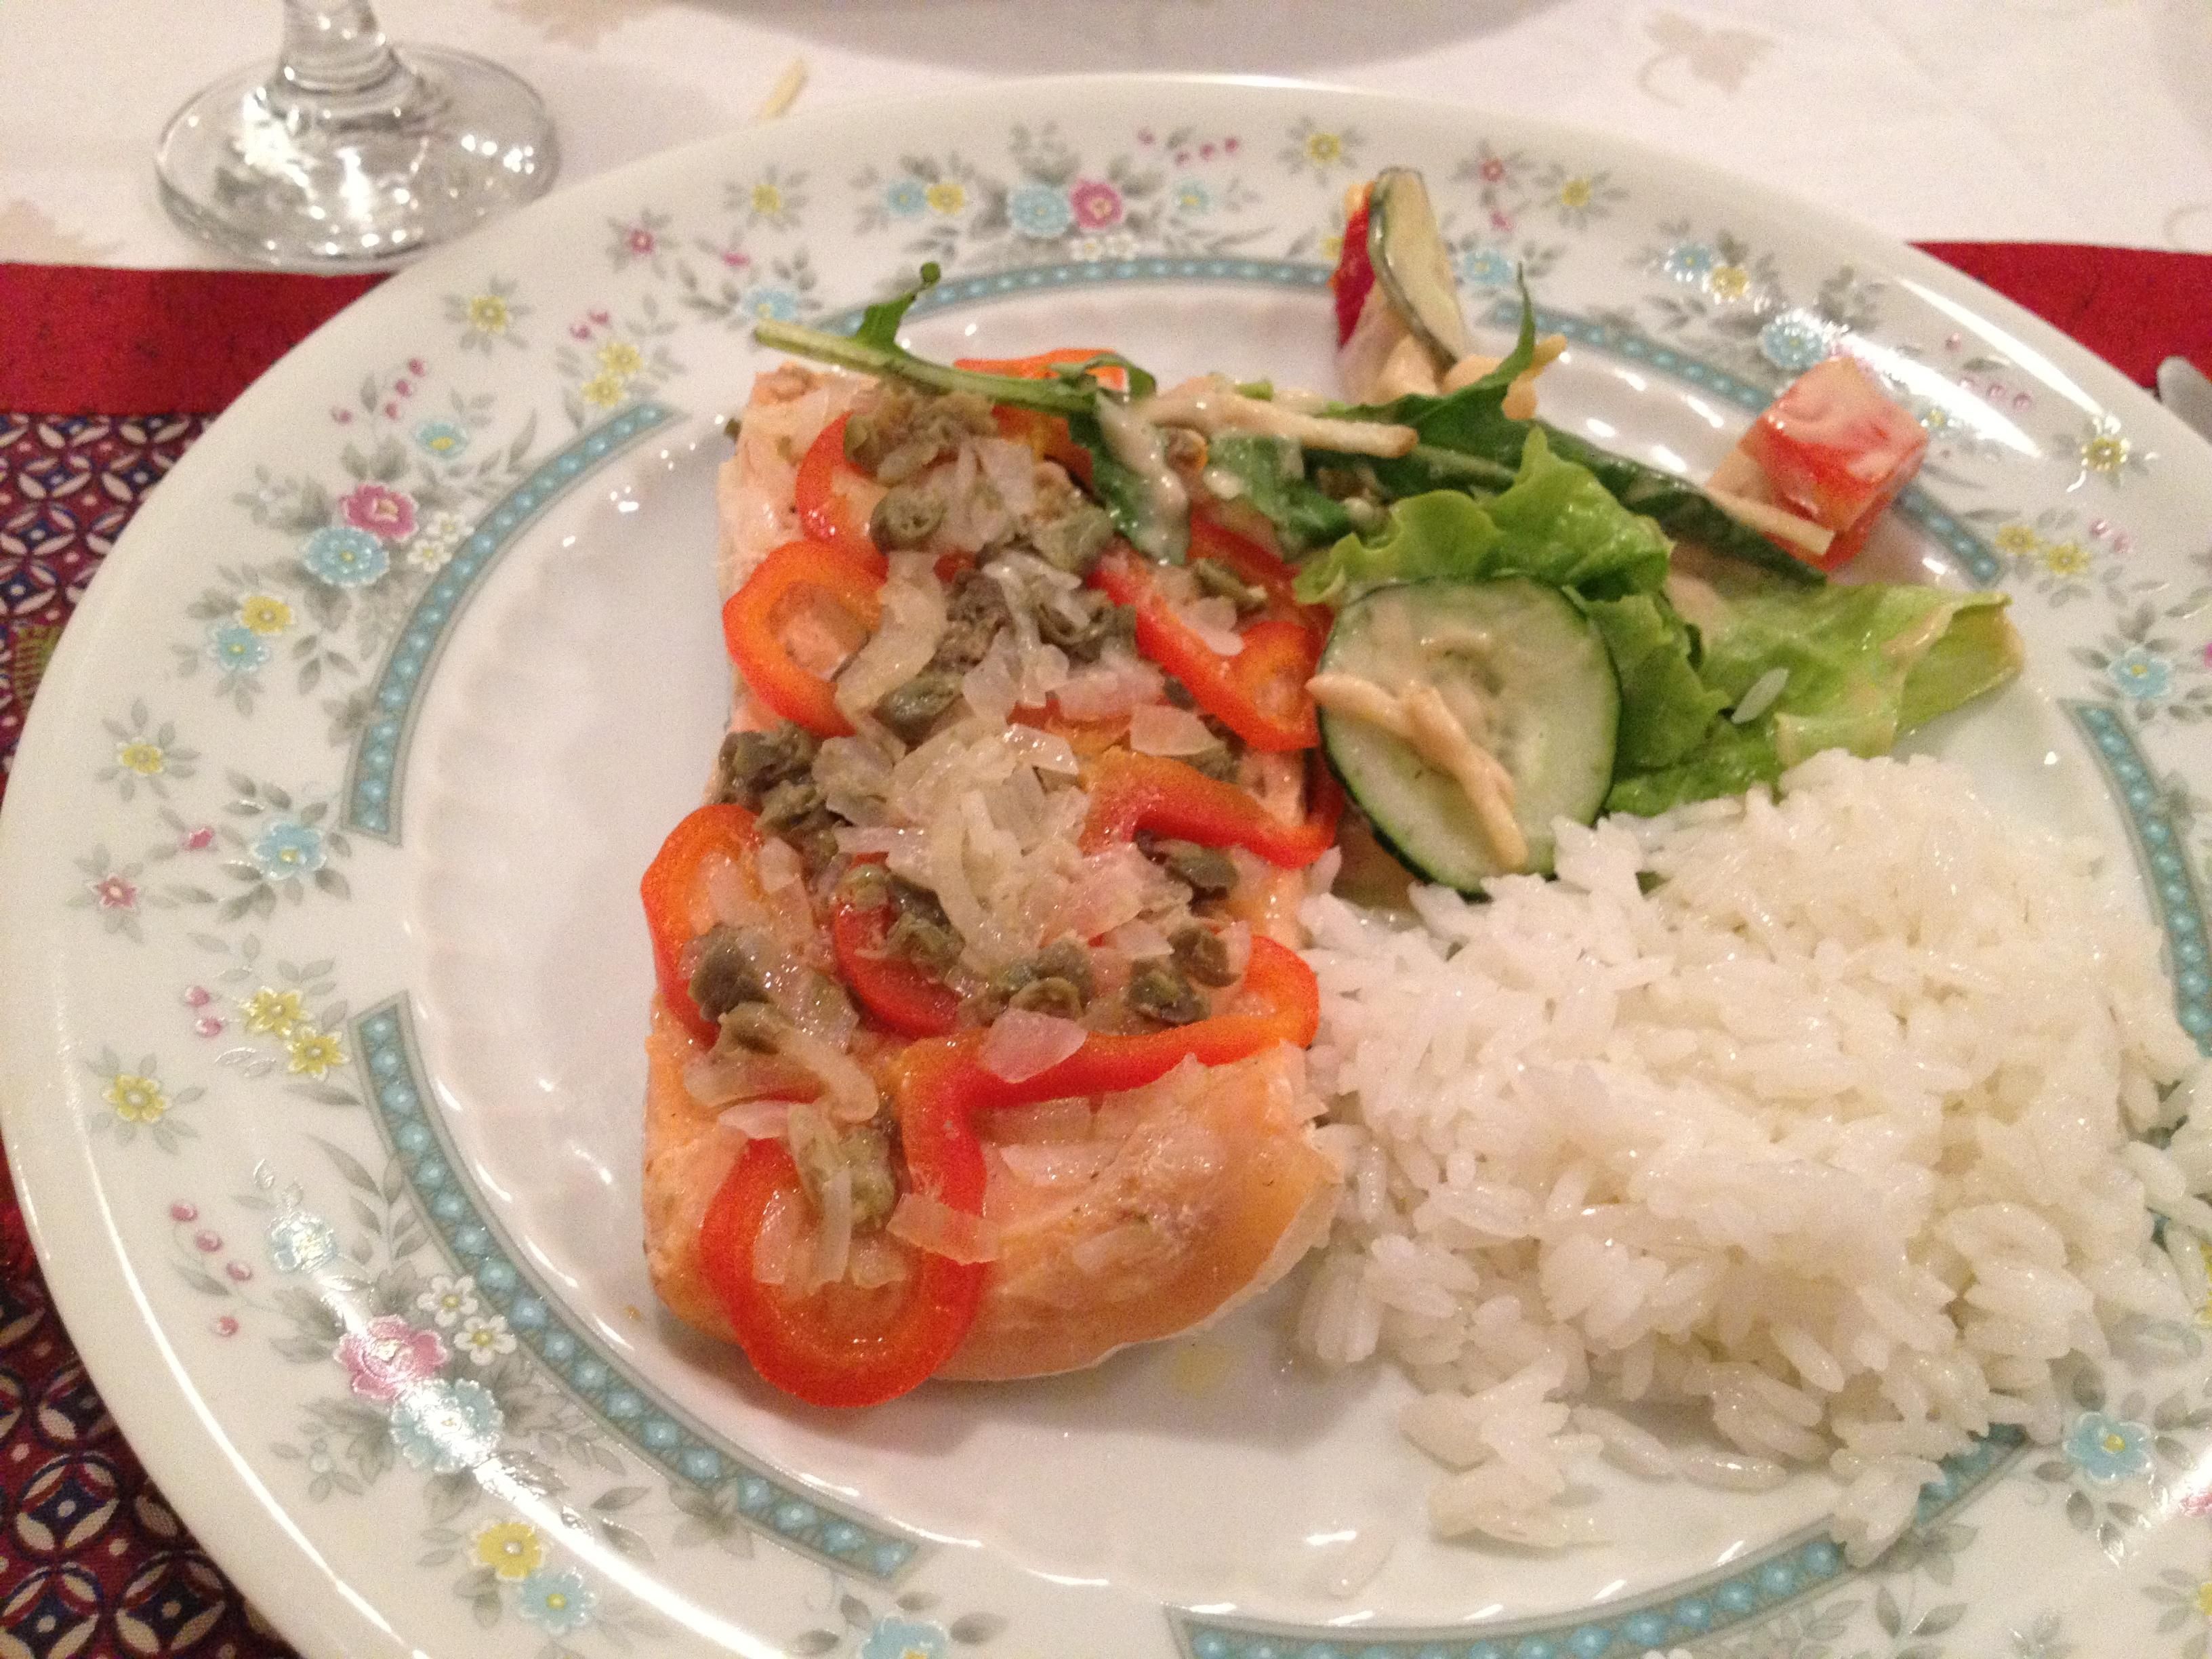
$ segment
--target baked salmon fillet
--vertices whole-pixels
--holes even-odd
[[[735,677],[734,707],[702,805],[672,834],[644,883],[659,980],[647,1045],[643,1222],[647,1265],[661,1302],[688,1326],[740,1346],[768,1380],[817,1404],[871,1404],[930,1377],[994,1381],[1066,1371],[1203,1323],[1278,1280],[1329,1228],[1342,1173],[1314,1132],[1322,1109],[1304,1075],[1316,994],[1294,946],[1305,870],[1332,842],[1329,790],[1307,752],[1247,744],[1146,651],[1147,608],[1230,648],[1227,633],[1280,645],[1302,622],[1271,552],[1216,525],[1198,532],[1233,600],[1134,554],[1069,470],[1064,441],[980,401],[787,363],[759,377],[718,479],[718,575]]]

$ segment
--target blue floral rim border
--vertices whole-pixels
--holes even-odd
[[[351,1024],[378,1131],[404,1172],[428,1225],[451,1260],[474,1278],[479,1294],[503,1316],[520,1342],[573,1398],[647,1464],[681,1485],[711,1492],[734,1481],[737,1511],[751,1528],[833,1569],[884,1584],[896,1581],[921,1554],[921,1544],[800,1492],[712,1437],[705,1428],[659,1399],[621,1361],[556,1313],[557,1300],[520,1267],[521,1254],[494,1220],[470,1182],[437,1112],[424,1108],[429,1094],[404,994],[364,1012]]]
[[[1741,1564],[1607,1609],[1596,1619],[1583,1613],[1525,1620],[1487,1628],[1359,1632],[1356,1637],[1303,1626],[1207,1620],[1183,1613],[1171,1613],[1170,1622],[1184,1659],[1620,1659],[1761,1622],[1855,1576],[1824,1526],[1805,1529]],[[2023,1435],[2002,1427],[1942,1465],[1943,1474],[1921,1489],[1916,1522],[1924,1528],[1967,1503],[1998,1476],[2025,1446]]]
[[[2175,988],[2177,1018],[2203,1053],[2212,1054],[2212,960],[2208,960],[2208,939],[2203,890],[2186,854],[2187,840],[2181,826],[2175,823],[2164,793],[2121,713],[2106,703],[2061,700],[2058,704],[2082,733],[2121,805],[2131,844],[2168,946]]]
[[[452,558],[422,594],[385,658],[371,691],[373,716],[356,739],[349,758],[343,793],[345,827],[396,845],[405,760],[420,708],[419,693],[430,677],[455,622],[480,580],[529,523],[599,466],[612,459],[643,436],[678,417],[679,410],[647,399],[580,434],[532,471],[480,519]]]
[[[921,295],[908,314],[915,317],[1028,293],[1141,281],[1231,283],[1311,289],[1327,288],[1331,268],[1304,262],[1225,257],[1149,256],[1019,268],[990,274],[944,279]],[[833,331],[849,331],[859,327],[866,313],[864,305],[830,316],[819,325]]]

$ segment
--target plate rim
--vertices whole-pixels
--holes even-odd
[[[1102,73],[1030,77],[826,105],[757,126],[711,134],[574,182],[415,264],[349,305],[286,353],[215,419],[125,528],[64,630],[23,729],[0,823],[0,892],[15,891],[30,857],[31,823],[71,808],[61,747],[69,714],[82,702],[128,580],[191,528],[195,505],[222,483],[220,444],[295,404],[294,386],[375,327],[379,317],[506,246],[528,245],[543,220],[635,191],[639,185],[725,157],[738,157],[763,132],[846,137],[892,116],[911,124],[1032,108],[1042,99],[1249,92],[1391,112],[1468,133],[1504,128],[1593,154],[1634,159],[1657,176],[1732,197],[1811,237],[1880,252],[1899,282],[1971,310],[1976,320],[2154,438],[2160,452],[2212,471],[2212,446],[2106,362],[2016,303],[1900,239],[1848,214],[1661,146],[1580,124],[1300,77],[1240,75]],[[415,1650],[337,1576],[275,1493],[239,1458],[155,1315],[100,1182],[72,1183],[94,1168],[88,1129],[58,1112],[69,1036],[32,994],[46,988],[42,958],[0,936],[0,1117],[18,1197],[53,1307],[128,1446],[213,1559],[287,1639],[309,1654]],[[319,1567],[331,1582],[301,1576],[302,1566]]]

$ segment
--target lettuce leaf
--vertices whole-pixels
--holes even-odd
[[[1622,698],[1615,758],[1616,775],[1651,771],[1674,766],[1698,749],[1727,699],[1703,681],[1695,666],[1697,638],[1662,595],[1639,593],[1586,605],[1585,611],[1598,629],[1612,658]]]
[[[1302,568],[1297,577],[1297,594],[1307,602],[1334,601],[1380,583],[1448,576],[1473,580],[1525,575],[1596,601],[1657,591],[1666,578],[1669,545],[1656,525],[1623,508],[1586,468],[1552,455],[1545,435],[1534,432],[1522,453],[1517,475],[1509,488],[1485,502],[1457,491],[1428,491],[1395,502],[1376,540],[1348,535]]]
[[[1773,703],[1742,726],[1723,714],[1710,719],[1694,744],[1664,764],[1632,765],[1625,748],[1606,808],[1644,814],[1737,791],[1774,777],[1821,750],[1841,747],[1864,757],[1887,753],[1905,732],[2008,681],[2021,667],[2021,643],[2004,613],[2005,595],[1907,585],[1838,585],[1813,589],[1735,574],[1712,582],[1677,574],[1668,591],[1702,638],[1698,679],[1723,708],[1733,708],[1777,669],[1787,675]],[[1629,686],[1624,678],[1624,732],[1630,716]],[[1669,708],[1687,708],[1677,692]]]

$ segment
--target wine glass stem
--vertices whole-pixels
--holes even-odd
[[[328,115],[335,106],[396,101],[413,77],[387,43],[368,0],[284,0],[284,27],[276,74],[269,89],[272,96],[295,106],[312,106]]]

